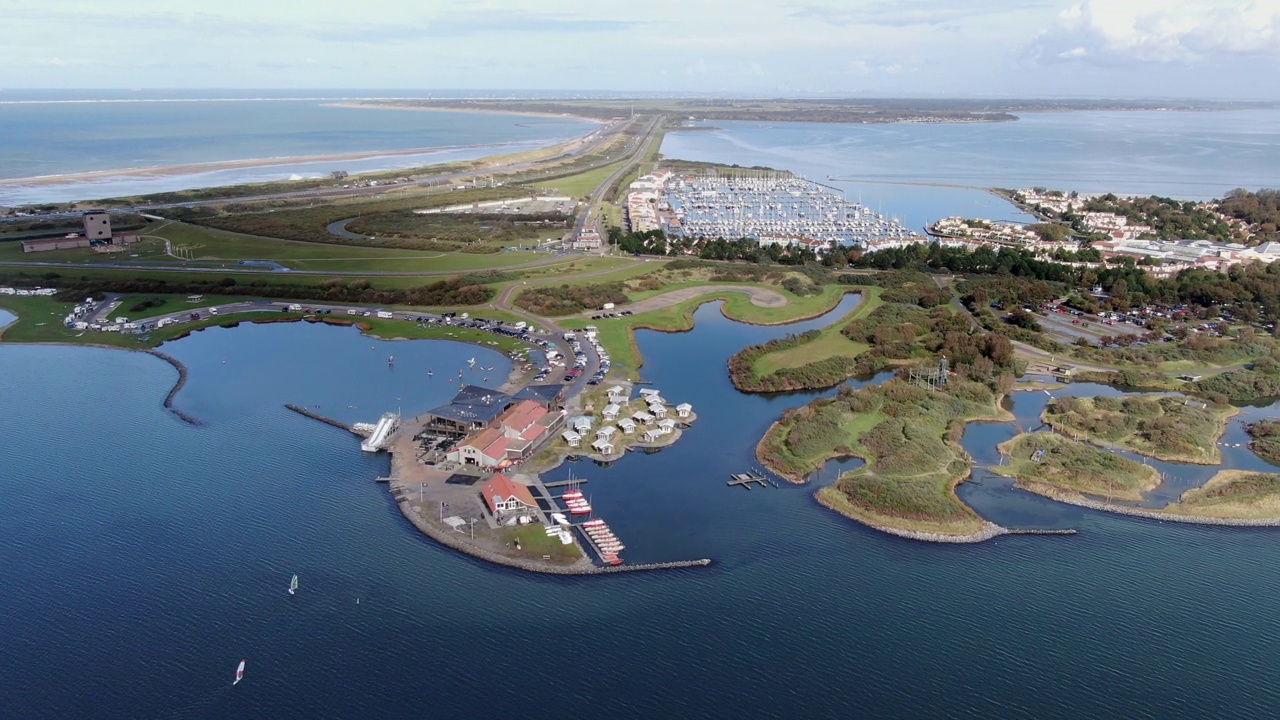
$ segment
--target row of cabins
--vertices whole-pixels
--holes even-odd
[[[615,438],[620,431],[624,435],[633,435],[640,431],[640,442],[653,443],[674,432],[677,422],[668,416],[669,412],[657,389],[641,389],[641,399],[647,403],[648,408],[619,419],[624,404],[631,404],[626,390],[620,386],[612,386],[606,392],[609,402],[601,412],[601,419],[617,425],[605,425],[596,431],[596,437],[589,447],[603,455],[616,455]],[[570,420],[562,437],[571,448],[580,448],[583,440],[592,430],[593,418],[586,416],[579,416]],[[686,402],[675,407],[677,418],[689,418],[692,414],[692,406]]]

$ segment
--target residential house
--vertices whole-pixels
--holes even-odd
[[[676,422],[672,419],[663,419],[658,421],[657,427],[664,435],[670,434],[675,431]]]
[[[581,436],[577,433],[571,430],[569,430],[562,433],[562,437],[571,448],[576,448],[580,446]]]
[[[639,424],[648,425],[652,423],[656,418],[648,412],[640,411],[632,414],[632,419]]]
[[[607,421],[611,421],[616,420],[620,411],[620,405],[610,403],[602,411],[602,418]]]
[[[679,418],[688,418],[692,413],[692,406],[688,403],[683,403],[676,406],[676,411]]]
[[[635,432],[636,428],[636,422],[630,418],[623,418],[617,422],[617,427],[625,434],[630,434]]]
[[[512,480],[501,473],[495,473],[482,489],[482,495],[491,513],[499,520],[522,516],[527,517],[533,514],[536,507],[536,503],[528,487]]]
[[[613,438],[617,433],[617,428],[610,426],[604,426],[597,431],[597,437],[611,442]]]
[[[602,455],[613,455],[615,452],[613,443],[612,443],[604,438],[597,438],[592,444],[592,448]]]
[[[667,414],[667,410],[664,405],[655,403],[649,406],[649,413],[658,419],[665,418]]]

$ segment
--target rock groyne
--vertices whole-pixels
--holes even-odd
[[[184,364],[175,358],[169,355],[154,349],[145,349],[141,351],[152,355],[172,365],[179,373],[178,379],[167,395],[163,402],[163,406],[183,421],[191,425],[197,426],[202,425],[200,421],[179,409],[174,407],[174,400],[176,396],[186,384],[188,377],[188,371]]]
[[[1056,501],[1085,508],[1140,518],[1189,524],[1238,527],[1280,527],[1280,518],[1228,518],[1178,514],[1122,505],[1090,499],[1082,496],[1058,492],[1048,488],[1038,487],[1030,483],[1020,483],[1020,487],[1045,496]]]
[[[289,403],[284,405],[284,407],[294,412],[304,416],[363,437],[363,434],[357,431],[354,427],[320,414],[298,405]]]

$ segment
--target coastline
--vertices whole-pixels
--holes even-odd
[[[1074,529],[1016,529],[1004,527],[982,518],[981,528],[968,534],[950,534],[910,530],[880,523],[875,523],[847,512],[835,506],[819,491],[814,493],[815,500],[824,507],[840,515],[873,529],[893,536],[916,541],[944,544],[976,544],[1007,535],[1075,535],[1079,532]]]
[[[1015,483],[1015,487],[1046,497],[1057,502],[1100,511],[1152,520],[1177,522],[1186,524],[1243,527],[1280,527],[1280,518],[1236,518],[1181,514],[1127,506],[1092,499],[1078,493],[1067,492],[1042,483],[1025,481],[1019,478]]]
[[[122,168],[17,178],[0,179],[0,187],[15,186],[40,186],[123,177],[166,177],[198,174],[217,171],[268,167],[279,165],[351,160],[364,160],[382,157],[396,157],[422,155],[460,150],[487,148],[499,149],[506,147],[529,144],[522,142],[511,142],[386,150],[354,151],[335,153],[243,159],[157,166]],[[551,144],[559,145],[568,140]]]
[[[473,107],[412,106],[383,102],[349,102],[327,103],[322,106],[364,109],[397,110],[472,113],[565,119],[571,119],[598,124],[602,126],[609,125],[608,121],[597,118],[569,113],[554,113],[531,111],[522,111]]]

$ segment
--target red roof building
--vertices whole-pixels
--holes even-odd
[[[536,503],[528,487],[524,485],[513,481],[501,473],[495,473],[482,489],[482,494],[487,505],[496,518],[502,518],[529,513],[536,508]]]

